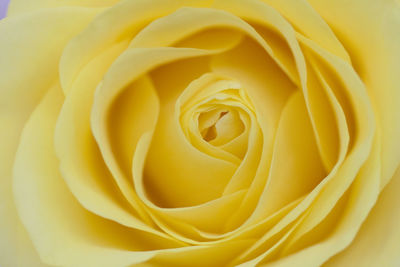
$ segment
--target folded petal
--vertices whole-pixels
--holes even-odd
[[[398,74],[400,67],[400,7],[398,1],[372,1],[356,0],[351,2],[344,0],[309,0],[312,5],[334,30],[337,36],[350,55],[354,67],[365,84],[373,105],[378,126],[381,130],[382,146],[381,156],[382,166],[382,180],[381,189],[388,183],[400,162],[400,114],[399,110],[400,102],[400,78]]]
[[[342,252],[327,262],[324,266],[351,266],[355,265],[368,267],[379,266],[397,266],[400,261],[400,229],[398,226],[400,219],[400,169],[398,169],[388,185],[381,193],[377,202],[365,221],[356,237],[350,246]]]
[[[36,11],[47,8],[51,8],[71,6],[82,7],[107,7],[120,1],[121,0],[70,0],[66,1],[50,0],[37,0],[33,1],[21,0],[12,0],[9,5],[8,16],[16,15],[27,12]]]
[[[58,114],[64,99],[60,86],[51,89],[31,116],[23,131],[14,166],[14,190],[16,205],[22,220],[44,262],[59,266],[125,266],[143,262],[155,255],[157,249],[169,248],[179,246],[178,244],[145,232],[126,227],[98,216],[84,209],[71,193],[64,181],[59,170],[59,161],[56,156],[53,142],[54,132]]]
[[[0,121],[3,127],[0,133],[0,224],[0,266],[43,266],[26,233],[17,215],[14,204],[11,185],[12,179],[12,166],[19,140],[20,134],[25,123],[32,111],[45,93],[57,79],[57,67],[62,50],[68,40],[82,30],[95,15],[98,10],[90,10],[83,8],[60,8],[51,10],[44,10],[15,17],[3,19],[0,23],[0,51],[1,55],[0,66],[1,71],[0,82]]]

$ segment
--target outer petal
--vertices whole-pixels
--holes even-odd
[[[0,263],[2,267],[12,266],[41,266],[40,262],[23,227],[20,222],[15,210],[11,186],[12,166],[21,130],[30,114],[45,92],[57,78],[57,64],[62,50],[68,40],[82,30],[98,11],[84,8],[64,8],[60,9],[46,10],[12,18],[6,18],[0,22],[0,71],[0,123],[2,127],[0,134]]]
[[[375,1],[309,0],[316,10],[326,20],[348,52],[352,60],[354,67],[365,84],[374,109],[381,138],[381,149],[380,154],[381,168],[380,175],[381,179],[380,184],[381,191],[390,180],[394,179],[382,193],[377,205],[364,223],[360,231],[350,247],[328,262],[327,266],[352,266],[356,264],[360,266],[398,266],[400,262],[399,251],[400,236],[398,228],[400,199],[398,195],[399,181],[399,172],[393,175],[400,162],[400,78],[398,74],[400,67],[400,6],[398,1]]]
[[[342,45],[337,39],[334,34],[326,23],[307,1],[308,0],[262,0],[277,10],[287,19],[291,22],[296,30],[311,39],[326,50],[349,62],[350,60],[346,51]]]
[[[153,239],[148,235],[130,229],[104,219],[93,214],[84,209],[72,195],[61,176],[59,169],[59,162],[55,154],[53,142],[55,126],[59,110],[64,100],[60,86],[54,86],[35,109],[23,130],[14,165],[14,188],[15,202],[22,221],[30,234],[31,238],[43,261],[52,265],[81,267],[94,266],[102,267],[119,266],[127,266],[134,263],[139,263],[153,256],[153,248],[164,248],[165,243],[158,239]],[[141,250],[152,250],[147,253]]]
[[[400,229],[399,225],[400,219],[400,167],[389,184],[382,192],[376,205],[367,218],[355,239],[350,247],[327,262],[326,266],[359,266],[368,267],[381,266],[394,267],[400,265]]]
[[[10,16],[21,13],[28,12],[45,8],[51,8],[69,6],[92,7],[107,7],[113,5],[121,0],[34,0],[36,1],[28,0],[10,0],[9,8],[7,15]]]
[[[381,189],[383,188],[391,178],[400,161],[400,76],[398,75],[400,67],[400,6],[398,1],[391,0],[387,1],[361,0],[348,1],[344,0],[308,0],[324,18],[332,28],[349,53],[356,70],[365,84],[374,107],[382,138],[382,148],[381,153],[382,171]]]

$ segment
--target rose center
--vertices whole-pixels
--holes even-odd
[[[179,97],[176,104],[176,109],[182,131],[186,136],[188,141],[199,150],[215,157],[237,163],[243,158],[247,150],[249,137],[254,119],[254,110],[251,101],[242,87],[238,82],[222,78],[213,74],[205,74],[190,84]]]
[[[220,108],[216,107],[208,111],[201,113],[198,118],[198,128],[201,135],[203,139],[213,145],[218,146],[223,145],[231,141],[237,137],[242,134],[245,128],[244,124],[236,110],[231,110],[224,108]]]

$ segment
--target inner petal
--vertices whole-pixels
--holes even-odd
[[[244,130],[244,124],[241,119],[237,111],[233,110],[222,110],[218,112],[217,119],[212,125],[201,131],[204,140],[205,140],[211,144],[217,146],[223,145],[229,142],[239,136]],[[201,113],[199,119],[199,125],[206,114],[206,113]]]
[[[237,165],[239,165],[247,150],[250,129],[255,120],[253,115],[254,111],[252,104],[241,85],[237,82],[214,74],[208,73],[199,78],[188,86],[178,99],[176,107],[177,116],[182,131],[186,136],[189,142],[201,152],[217,158],[229,161]]]
[[[160,115],[147,156],[143,172],[143,182],[146,192],[153,203],[160,207],[186,207],[200,204],[214,199],[220,196],[226,184],[236,169],[236,165],[201,152],[190,144],[182,131],[175,113],[177,99],[189,84],[207,70],[207,58],[178,61],[159,68],[152,72],[151,76],[160,99]]]

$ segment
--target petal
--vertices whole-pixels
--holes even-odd
[[[78,36],[66,47],[60,65],[60,77],[62,88],[66,94],[82,68],[94,57],[102,51],[122,39],[127,38],[131,38],[150,22],[162,16],[164,16],[178,9],[183,6],[207,6],[210,0],[174,0],[170,1],[158,0],[137,0],[133,1],[129,0],[125,0],[111,7],[101,14]]]
[[[61,175],[59,168],[59,162],[55,154],[53,141],[56,122],[59,111],[64,100],[60,86],[52,88],[35,110],[23,131],[14,166],[14,190],[16,205],[22,220],[44,262],[51,264],[65,266],[124,266],[145,261],[152,257],[157,249],[173,247],[177,244],[144,232],[125,227],[90,213],[81,206],[70,192]]]
[[[91,131],[90,122],[90,114],[95,90],[97,85],[107,70],[113,59],[127,46],[127,42],[122,42],[113,46],[99,55],[83,69],[66,98],[59,116],[55,136],[55,148],[60,161],[60,166],[65,180],[76,198],[89,210],[101,216],[128,226],[154,232],[154,230],[146,225],[138,218],[138,214],[132,213],[126,200],[122,197],[119,189],[113,181],[113,177],[109,172],[103,160]],[[132,200],[134,193],[130,185],[126,181],[124,189],[128,200]],[[152,90],[145,82],[138,85],[151,94]],[[142,211],[139,207],[137,211]]]
[[[236,43],[237,38],[235,36],[225,43],[227,47],[210,48],[210,50],[190,48],[174,48],[170,47],[152,48],[132,48],[125,51],[114,63],[106,75],[102,83],[98,88],[93,105],[91,122],[93,133],[95,137],[106,163],[121,189],[125,190],[124,181],[128,180],[126,176],[121,169],[113,154],[107,131],[107,117],[110,106],[115,98],[128,85],[148,72],[165,64],[181,60],[211,55],[228,49],[231,45]],[[153,78],[156,88],[159,94],[167,86],[174,89],[181,88],[182,84],[178,85],[176,81],[185,81],[192,78],[189,74],[198,71],[194,67],[188,68],[186,67],[173,75],[165,76],[170,80],[161,81],[161,78]],[[161,141],[160,145],[154,146],[157,151],[154,156],[162,161],[173,161],[175,158],[171,156],[164,160],[165,147],[175,143],[170,140],[168,141]],[[171,165],[155,162],[157,167],[150,170],[157,172],[164,178],[163,166],[170,168],[164,172],[171,174],[184,169],[182,164],[175,168]],[[179,141],[182,137],[177,134],[165,135],[163,130],[161,130],[162,138],[172,138]],[[173,110],[161,110],[161,116],[168,116],[169,119],[174,119]],[[175,123],[167,124],[166,119],[160,118],[158,121],[174,130]],[[171,74],[174,67],[167,65],[166,69]],[[164,93],[170,94],[175,90],[165,90]],[[162,190],[169,190],[169,186],[163,186]],[[171,202],[177,195],[168,198]],[[180,156],[178,160],[183,160],[184,156]],[[183,193],[187,194],[187,187],[184,191]],[[177,150],[180,148],[176,147],[172,150]],[[179,77],[175,75],[179,75],[180,79],[172,77]],[[166,97],[159,98],[166,100]],[[175,107],[170,105],[167,108]],[[189,144],[184,144],[186,148]],[[225,166],[225,171],[229,167]],[[195,176],[199,174],[195,171]],[[164,183],[169,181],[164,179]],[[198,187],[195,192],[199,192]]]
[[[142,181],[144,162],[146,158],[146,154],[149,148],[151,140],[151,134],[146,134],[139,141],[133,162],[132,171],[135,178],[135,188],[137,189],[139,197],[149,206],[154,210],[152,211],[159,214],[162,216],[169,216],[182,222],[186,222],[204,231],[220,231],[216,228],[223,224],[225,218],[230,215],[243,197],[244,193],[243,191],[213,200],[201,205],[181,208],[159,208],[147,199],[146,194],[144,190]],[[214,219],[210,221],[210,217]]]
[[[154,202],[163,207],[182,207],[196,205],[210,201],[220,196],[225,185],[235,171],[236,165],[232,163],[212,156],[201,151],[191,144],[182,131],[179,121],[175,115],[175,103],[181,92],[185,89],[189,82],[200,76],[207,70],[203,61],[197,60],[178,62],[161,68],[152,73],[153,80],[160,96],[161,104],[160,115],[147,158],[145,169],[145,180],[146,187]]]
[[[46,10],[16,17],[3,19],[0,23],[0,67],[1,71],[0,80],[0,121],[6,130],[0,131],[0,140],[1,144],[0,155],[0,229],[1,233],[0,246],[0,266],[42,266],[36,252],[33,248],[31,242],[16,213],[12,193],[11,185],[12,167],[21,131],[27,119],[48,88],[52,85],[57,78],[57,66],[61,52],[67,41],[84,27],[93,18],[97,11],[79,8],[61,8],[63,9]]]
[[[271,215],[276,211],[299,198],[313,189],[321,180],[324,176],[324,169],[320,158],[312,131],[311,123],[308,116],[304,100],[300,91],[298,91],[291,96],[282,112],[281,119],[277,130],[272,162],[267,184],[259,200],[263,205],[258,206],[255,210],[252,216],[258,217]],[[271,244],[270,236],[266,235],[260,239],[249,250],[244,252],[237,260],[242,260],[258,254],[265,248],[265,244]],[[273,242],[278,240],[272,239]]]
[[[381,128],[382,146],[382,171],[382,189],[391,178],[400,161],[400,114],[399,110],[400,102],[400,77],[398,73],[400,66],[400,7],[397,1],[371,1],[357,0],[349,2],[345,0],[311,0],[309,1],[334,30],[339,39],[343,43],[351,58],[355,68],[365,84],[374,107],[378,123],[378,128]]]
[[[379,191],[380,158],[379,151],[380,146],[379,142],[379,138],[376,138],[372,148],[372,152],[357,176],[349,190],[349,197],[342,214],[337,222],[336,226],[330,229],[331,232],[322,240],[297,252],[281,258],[274,262],[266,264],[262,266],[280,267],[301,266],[320,266],[331,257],[348,246],[352,241],[377,199]],[[309,240],[305,239],[302,241],[309,244]],[[359,264],[359,262],[353,262],[353,264]],[[311,234],[310,239],[314,239]],[[317,234],[316,238],[321,235]]]
[[[352,126],[357,129],[353,135],[353,147],[351,151],[344,160],[342,165],[339,161],[328,176],[318,184],[312,192],[306,196],[302,202],[294,209],[281,221],[265,234],[262,240],[267,241],[282,229],[294,220],[306,209],[310,206],[305,218],[301,224],[295,224],[301,228],[300,232],[305,229],[309,230],[326,217],[342,196],[351,185],[357,174],[362,177],[356,180],[361,180],[365,179],[368,187],[363,196],[364,201],[369,204],[364,207],[356,207],[360,210],[354,213],[354,217],[345,218],[345,225],[337,239],[333,239],[320,247],[316,246],[315,251],[322,251],[315,259],[316,265],[320,260],[322,262],[331,256],[347,246],[351,241],[365,217],[365,214],[373,203],[375,191],[375,175],[378,167],[376,161],[380,159],[372,158],[367,164],[365,161],[370,153],[375,130],[371,107],[367,97],[363,84],[355,74],[349,64],[330,54],[323,51],[320,47],[313,45],[305,39],[301,41],[310,46],[331,68],[329,73],[327,67],[323,68],[322,63],[317,66],[324,72],[325,78],[329,78],[330,83],[339,77],[342,79],[334,83],[335,90],[343,90],[342,94],[346,94],[348,96],[341,96],[340,102],[343,105],[344,98],[348,97],[349,104],[351,108],[347,107],[347,112],[351,109],[353,114],[347,114],[347,119],[352,116],[354,122]],[[267,251],[254,260],[256,262],[264,257],[266,261],[270,260],[268,255],[273,251]],[[298,260],[306,261],[307,257],[299,256]],[[378,144],[378,148],[374,149],[375,153],[379,153],[379,140],[377,140]],[[315,247],[310,247],[305,254],[311,252]],[[359,174],[360,167],[363,167],[363,171]],[[357,197],[354,197],[359,205]],[[274,248],[279,247],[278,243]]]
[[[313,8],[306,0],[261,0],[270,5],[282,14],[293,26],[296,30],[311,39],[324,49],[350,63],[350,58],[345,48],[337,38],[329,26],[320,15]]]
[[[44,8],[52,8],[69,6],[90,7],[107,7],[116,3],[121,0],[70,0],[66,1],[52,0],[37,0],[33,1],[21,0],[11,0],[9,6],[8,12],[8,16],[17,15],[21,13],[29,12],[33,11],[37,11]]]
[[[316,141],[313,135],[311,123],[308,116],[304,100],[300,92],[298,90],[288,101],[282,114],[281,119],[276,134],[273,155],[268,180],[263,194],[260,199],[261,204],[254,212],[255,216],[260,213],[267,215],[271,214],[282,207],[314,189],[326,175],[317,148]]]
[[[400,167],[389,183],[381,193],[376,204],[362,226],[355,239],[349,247],[339,254],[327,262],[324,266],[351,266],[355,265],[362,266],[397,266],[400,262],[400,229],[398,225],[400,218]]]

